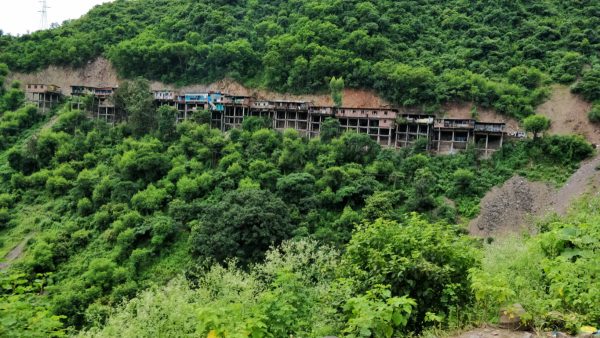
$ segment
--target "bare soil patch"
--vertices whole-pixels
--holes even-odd
[[[167,88],[174,89],[184,92],[191,92],[196,91],[200,92],[207,91],[219,91],[227,93],[234,93],[240,95],[257,97],[258,99],[273,100],[280,100],[301,101],[310,102],[315,105],[332,106],[333,102],[329,93],[320,94],[302,95],[297,95],[286,93],[278,93],[260,89],[252,89],[244,86],[231,79],[225,79],[217,82],[205,85],[191,85],[177,88],[160,82],[153,82],[151,87],[156,90]],[[343,106],[362,108],[372,108],[388,106],[388,102],[378,96],[374,91],[358,89],[344,89]]]
[[[491,237],[509,233],[515,233],[532,230],[525,225],[527,220],[530,215],[538,214],[540,210],[545,210],[548,205],[554,190],[550,185],[538,182],[531,182],[520,176],[515,176],[499,187],[494,187],[482,200],[480,204],[481,208],[479,216],[470,223],[469,228],[471,234],[482,237]]]
[[[477,118],[479,121],[503,123],[506,123],[506,129],[510,132],[521,130],[518,120],[499,113],[492,109],[477,107]],[[473,103],[456,103],[454,102],[445,104],[442,108],[444,117],[466,119],[473,118],[472,111]]]
[[[70,92],[70,85],[97,86],[116,86],[119,82],[116,71],[109,61],[103,58],[99,58],[80,68],[75,68],[52,66],[40,71],[33,73],[11,73],[8,77],[8,83],[14,80],[18,80],[24,84],[30,83],[53,84],[60,86],[65,94]]]
[[[600,154],[593,158],[583,162],[580,167],[561,188],[557,189],[548,184],[537,182],[531,182],[521,176],[515,176],[506,182],[502,186],[493,188],[482,200],[480,204],[480,215],[469,223],[469,230],[472,235],[484,237],[492,237],[508,233],[515,233],[535,230],[529,226],[533,217],[543,216],[554,212],[560,215],[566,214],[569,208],[574,201],[585,194],[600,194],[600,170],[596,169],[600,166]]]
[[[600,168],[600,155],[597,156],[582,163],[580,167],[559,190],[554,193],[549,205],[550,209],[545,212],[551,212],[553,211],[561,215],[564,215],[575,200],[585,194],[600,194],[600,170],[596,168]]]
[[[596,144],[600,144],[600,124],[594,124],[589,122],[587,115],[591,108],[591,103],[585,101],[579,96],[572,94],[568,86],[560,85],[553,85],[551,97],[544,103],[537,108],[537,113],[544,115],[551,119],[552,123],[550,133],[555,134],[578,134],[583,136],[592,143]]]
[[[107,59],[99,58],[81,68],[75,68],[51,66],[41,71],[29,74],[23,73],[11,73],[7,81],[20,80],[23,84],[32,83],[48,83],[60,86],[64,93],[69,93],[71,85],[94,86],[117,86],[121,82],[115,69]],[[248,88],[231,79],[225,79],[211,84],[197,84],[180,87],[156,81],[151,82],[151,89],[156,90],[168,89],[189,92],[219,91],[247,96],[253,96],[260,99],[283,100],[302,101],[311,102],[316,105],[334,105],[328,93],[313,95],[296,95],[284,93],[279,93],[258,89]],[[358,89],[345,89],[344,94],[343,106],[362,108],[375,108],[389,105],[389,103],[377,95],[374,91]]]

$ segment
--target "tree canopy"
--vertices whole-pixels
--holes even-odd
[[[551,123],[550,119],[542,115],[534,115],[524,118],[523,125],[526,131],[534,134],[534,139],[537,139],[539,134],[544,132],[550,128]]]
[[[394,103],[405,105],[424,105],[431,109],[448,100],[470,100],[514,116],[528,116],[545,95],[544,85],[548,82],[571,83],[581,75],[585,64],[597,64],[596,52],[600,47],[597,13],[600,5],[596,1],[567,2],[554,0],[537,3],[528,1],[471,3],[459,0],[441,2],[337,0],[283,1],[207,1],[177,0],[166,2],[158,0],[140,1],[119,0],[96,7],[80,19],[69,21],[56,28],[18,37],[0,34],[0,60],[16,71],[34,71],[50,65],[81,66],[99,55],[108,57],[122,76],[132,78],[139,76],[178,84],[208,82],[230,77],[252,86],[262,86],[279,91],[305,93],[326,90],[332,79],[343,78],[347,88],[374,88]]]

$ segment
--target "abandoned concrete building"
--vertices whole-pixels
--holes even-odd
[[[117,114],[113,93],[118,88],[109,86],[95,87],[76,85],[71,85],[71,107],[74,109],[84,109],[92,112],[97,119],[110,123],[114,123],[117,119]]]
[[[25,88],[26,100],[36,105],[41,113],[44,114],[48,112],[55,106],[59,104],[62,95],[60,87],[50,84],[27,84]]]
[[[304,136],[311,138],[319,135],[322,123],[328,118],[337,118],[343,131],[351,130],[368,135],[384,147],[399,148],[411,146],[418,140],[422,139],[427,149],[435,153],[448,154],[474,147],[482,156],[488,156],[501,147],[506,136],[505,123],[479,122],[473,119],[457,119],[437,118],[433,115],[424,114],[417,111],[390,107],[368,108],[320,106],[314,105],[310,102],[285,100],[261,100],[246,96],[230,95],[218,92],[194,94],[182,94],[172,91],[154,91],[154,98],[158,106],[166,105],[176,108],[179,112],[177,120],[181,121],[190,118],[195,110],[210,110],[212,127],[225,131],[240,127],[245,117],[252,116],[268,117],[272,122],[272,127],[277,130],[294,129]]]
[[[225,94],[220,92],[184,93],[168,90],[161,90],[152,92],[156,106],[169,106],[178,110],[177,123],[192,118],[195,112],[205,111],[210,113],[212,127],[224,131],[240,127],[244,119],[249,116],[265,117],[272,121],[272,127],[277,130],[294,129],[304,136],[311,138],[319,135],[324,121],[328,118],[334,118],[338,120],[343,131],[354,131],[368,135],[382,146],[396,149],[410,146],[419,141],[431,152],[442,154],[449,154],[474,147],[483,156],[487,157],[500,148],[508,135],[504,123],[482,122],[471,119],[438,118],[434,115],[425,114],[413,109],[390,107],[366,108],[322,106],[314,105],[310,102],[285,100],[262,100],[247,96]],[[113,96],[116,87],[99,87],[71,86],[72,108],[88,110],[98,119],[113,123],[118,119],[118,113],[114,103]],[[60,95],[56,86],[46,86],[36,89],[42,94],[43,102],[58,102]],[[89,99],[84,103],[84,96]]]

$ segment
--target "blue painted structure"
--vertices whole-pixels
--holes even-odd
[[[218,111],[224,111],[224,106],[222,102],[223,98],[223,94],[219,92],[211,92],[207,93],[185,94],[184,99],[185,103],[201,103],[208,104],[211,110]]]

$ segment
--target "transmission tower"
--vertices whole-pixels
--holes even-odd
[[[47,0],[43,0],[39,2],[42,4],[42,8],[41,11],[39,11],[41,14],[41,29],[43,30],[48,28],[48,17],[47,19],[48,13],[48,9],[51,7],[48,7]]]

